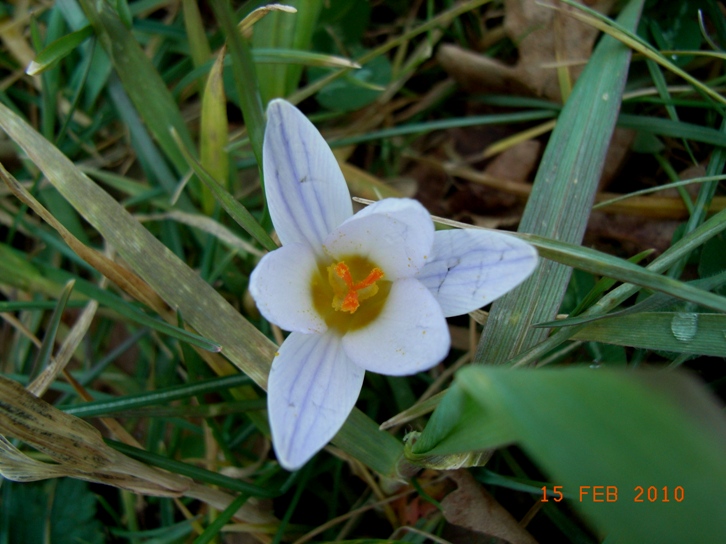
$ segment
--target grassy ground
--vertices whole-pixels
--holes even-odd
[[[726,30],[722,1],[587,2],[608,17],[560,1],[549,7],[534,2],[299,0],[296,11],[253,12],[262,2],[143,0],[131,2],[58,1],[0,3],[0,436],[0,544],[43,542],[300,542],[323,541],[484,542],[717,542],[726,538],[723,410],[726,344],[726,197],[720,187],[726,160],[724,53]],[[542,263],[527,283],[482,311],[448,320],[453,346],[446,360],[426,373],[400,379],[368,373],[356,409],[331,445],[294,474],[279,467],[271,450],[264,389],[273,355],[286,334],[260,316],[248,291],[249,276],[264,253],[277,247],[259,179],[265,104],[277,96],[293,101],[320,129],[333,149],[353,195],[366,200],[403,196],[417,198],[444,228],[470,226],[516,231],[538,249]]]

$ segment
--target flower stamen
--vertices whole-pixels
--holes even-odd
[[[375,295],[378,291],[378,286],[376,282],[383,278],[384,274],[380,268],[375,267],[370,271],[365,279],[359,282],[354,282],[352,275],[348,266],[345,262],[341,261],[328,267],[329,282],[333,289],[334,293],[332,305],[335,310],[348,312],[352,314],[359,308],[360,302]]]

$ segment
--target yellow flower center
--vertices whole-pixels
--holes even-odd
[[[384,280],[384,273],[377,265],[366,258],[355,255],[342,257],[338,262],[328,265],[321,263],[313,274],[311,280],[311,291],[315,310],[319,313],[329,327],[342,333],[364,327],[376,318],[382,310],[390,289],[390,282]]]

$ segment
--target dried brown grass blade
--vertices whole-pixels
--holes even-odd
[[[117,451],[106,444],[99,431],[85,421],[65,413],[28,392],[18,383],[0,376],[0,436],[0,461],[0,474],[11,480],[29,481],[52,477],[69,476],[88,481],[107,484],[141,494],[172,497],[187,496],[200,499],[217,508],[225,508],[235,498],[225,493],[196,483],[184,476],[165,472],[148,466]],[[273,519],[270,514],[260,509],[256,503],[248,502],[235,514],[239,519],[254,523],[267,523]],[[41,463],[29,457],[10,444],[4,436],[17,438],[50,457],[56,464]]]
[[[16,197],[27,205],[52,227],[56,230],[73,251],[135,299],[145,304],[161,314],[168,312],[168,308],[161,298],[137,275],[93,249],[86,246],[76,238],[44,207],[0,164],[0,178],[5,182]]]

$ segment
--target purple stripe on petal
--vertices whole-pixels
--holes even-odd
[[[434,258],[416,276],[433,294],[441,305],[445,316],[459,315],[479,308],[498,298],[524,281],[533,270],[537,262],[537,255],[534,247],[512,236],[502,233],[473,229],[438,231],[435,236],[434,249]]]
[[[268,383],[268,409],[274,445],[280,464],[289,470],[300,468],[336,434],[347,418],[358,397],[363,382],[364,370],[353,363],[342,351],[339,337],[333,334],[311,335],[292,333],[284,342],[274,360]]]
[[[292,105],[282,100],[273,100],[268,107],[268,119],[263,152],[263,166],[266,194],[273,223],[283,244],[292,243],[306,243],[319,253],[323,238],[338,225],[352,215],[352,206],[347,186],[332,151],[314,126]]]

